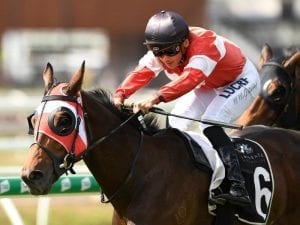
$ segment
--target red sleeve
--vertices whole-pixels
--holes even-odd
[[[180,97],[188,92],[192,90],[198,85],[204,81],[205,77],[203,73],[199,70],[197,69],[189,68],[184,70],[182,74],[176,79],[161,87],[158,94],[159,94],[160,98],[161,101],[168,102]]]
[[[155,76],[155,73],[146,67],[142,67],[142,68],[138,66],[134,71],[130,72],[120,86],[116,89],[115,94],[115,96],[119,96],[124,98],[128,98],[130,96],[135,92],[142,87],[146,86]]]

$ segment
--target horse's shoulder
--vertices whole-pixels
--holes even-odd
[[[247,126],[240,130],[238,130],[230,134],[230,136],[246,137],[250,135],[266,134],[273,133],[273,134],[278,133],[293,133],[294,130],[269,126],[263,125],[250,125],[252,126]],[[298,134],[300,134],[299,131]]]

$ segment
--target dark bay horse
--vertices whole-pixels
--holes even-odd
[[[262,88],[260,94],[236,122],[241,125],[246,126],[257,124],[259,124],[300,130],[300,51],[297,50],[290,55],[278,57],[273,55],[272,49],[266,43],[262,49],[260,60],[259,59],[258,68],[262,79],[261,84]]]
[[[113,225],[120,225],[212,225],[215,217],[208,213],[208,188],[210,183],[211,175],[206,171],[196,168],[191,157],[187,152],[187,146],[185,140],[172,129],[156,131],[155,124],[150,125],[151,119],[147,123],[150,129],[145,133],[138,121],[135,114],[129,115],[119,110],[113,105],[108,93],[102,90],[94,91],[85,91],[81,90],[84,74],[84,62],[81,67],[72,77],[68,83],[55,83],[52,66],[48,64],[43,75],[45,87],[45,91],[42,101],[29,121],[32,126],[34,135],[34,142],[30,147],[22,169],[21,176],[33,195],[43,195],[48,193],[53,183],[63,174],[72,169],[73,164],[82,159],[99,184],[114,208]],[[272,167],[275,184],[273,198],[267,225],[298,225],[300,212],[300,133],[296,131],[258,126],[249,126],[233,135],[252,139],[264,147]],[[264,202],[266,188],[257,188],[255,192],[255,203]],[[235,219],[233,223],[237,225],[246,224]],[[263,176],[257,179],[263,180]]]

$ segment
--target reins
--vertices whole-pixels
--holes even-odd
[[[110,197],[105,200],[105,197],[103,192],[101,189],[101,202],[104,203],[108,203],[112,201],[125,187],[127,183],[128,183],[131,178],[133,174],[134,169],[138,158],[142,149],[143,149],[143,141],[144,133],[142,129],[140,129],[140,136],[138,148],[135,154],[135,156],[131,164],[129,171],[126,176],[125,178],[118,187],[115,191]]]
[[[144,133],[143,129],[142,129],[139,129],[140,135],[138,147],[128,172],[125,178],[120,184],[116,190],[115,190],[111,196],[106,199],[105,198],[104,193],[101,189],[101,202],[104,203],[108,203],[112,201],[126,186],[127,184],[130,180],[133,174],[133,173],[136,163],[143,148],[143,141]],[[108,134],[100,138],[94,142],[87,148],[82,157],[83,158],[93,149],[97,146],[102,143],[122,128],[128,123],[135,118],[142,118],[139,116],[142,116],[140,112],[138,112],[138,113],[130,115],[129,117],[118,126],[112,130],[108,132]],[[143,128],[145,124],[143,123],[144,121],[140,119],[138,119],[138,120]]]
[[[211,125],[220,126],[227,128],[243,130],[243,126],[241,125],[230,123],[205,119],[197,119],[180,115],[175,114],[167,112],[160,108],[156,107],[153,107],[149,109],[149,112],[167,116],[167,117],[171,116],[179,118],[193,121]],[[123,108],[123,110],[132,111],[133,106],[131,105],[124,105]]]
[[[98,145],[102,143],[107,139],[118,131],[122,128],[129,122],[133,119],[139,115],[137,114],[133,114],[131,115],[124,121],[118,126],[112,130],[108,132],[108,134],[100,138],[87,147],[87,148],[83,156],[84,158],[84,155],[88,154],[88,152],[95,148]]]

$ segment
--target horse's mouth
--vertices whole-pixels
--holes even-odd
[[[53,177],[47,178],[46,180],[46,177],[38,177],[38,180],[35,176],[33,180],[33,177],[29,175],[22,175],[21,177],[22,179],[29,189],[29,192],[33,195],[45,195],[49,193],[51,189],[53,181]]]
[[[32,195],[46,195],[50,192],[50,188],[46,189],[41,189],[34,187],[29,187],[29,190]]]

